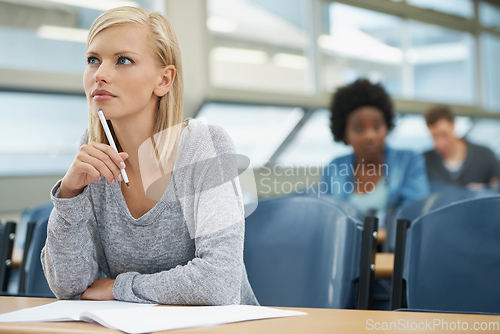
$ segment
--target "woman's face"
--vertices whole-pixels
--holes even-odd
[[[378,160],[382,157],[385,143],[385,139],[388,133],[387,125],[382,112],[380,109],[370,106],[364,106],[356,109],[348,116],[346,125],[345,140],[346,143],[352,146],[357,157],[366,161]]]
[[[155,56],[148,45],[148,32],[145,27],[134,24],[126,24],[108,28],[98,33],[90,44],[87,51],[87,64],[84,74],[84,87],[91,112],[96,116],[98,110],[102,109],[107,119],[115,120],[132,119],[145,116],[154,117],[154,113],[158,99],[156,92],[158,84],[163,80],[163,72],[161,67],[157,65]]]

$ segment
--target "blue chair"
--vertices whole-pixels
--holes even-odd
[[[427,198],[410,203],[396,211],[395,215],[388,230],[389,247],[389,251],[394,251],[395,247],[396,231],[396,223],[397,219],[407,219],[412,221],[419,217],[442,207],[465,200],[487,197],[497,196],[499,195],[489,191],[475,191],[464,188],[451,185],[434,182],[431,188],[433,191]]]
[[[22,215],[21,222],[21,226],[20,235],[24,235],[24,239],[22,241],[18,246],[23,247],[23,257],[22,262],[20,267],[19,276],[17,280],[17,289],[18,293],[22,294],[26,293],[25,288],[26,284],[25,283],[27,269],[26,266],[27,258],[31,245],[31,241],[33,237],[33,233],[38,221],[48,218],[53,208],[53,202],[49,202],[44,204],[31,208],[25,210]]]
[[[47,236],[47,226],[49,217],[41,218],[36,224],[33,230],[33,234],[30,247],[27,254],[25,254],[26,258],[22,269],[25,276],[23,286],[21,286],[23,294],[31,296],[48,297],[55,297],[53,293],[49,287],[44,274],[40,258],[42,250],[45,244]]]
[[[472,190],[468,188],[461,186],[449,183],[438,181],[430,181],[429,184],[431,193],[438,192],[442,192],[467,191],[471,191],[477,193],[478,193],[478,197],[485,197],[482,195],[498,195],[498,191],[495,191],[497,190],[491,188],[487,188],[482,190]]]
[[[0,292],[6,292],[8,287],[9,280],[12,266],[12,254],[14,241],[16,233],[16,222],[8,222],[4,225],[0,222],[0,283]]]
[[[350,203],[337,197],[336,197],[329,195],[324,195],[320,198],[327,201],[338,207],[346,213],[359,221],[364,221],[365,215],[363,212],[355,207]]]
[[[25,209],[22,213],[20,222],[19,231],[19,237],[16,241],[16,248],[23,248],[25,240],[24,236],[28,233],[27,227],[30,222],[36,223],[41,219],[49,216],[53,208],[53,202],[48,202],[43,204],[33,207]]]
[[[431,212],[418,218],[412,222],[405,220],[398,221],[398,238],[396,248],[391,307],[395,309],[404,306],[404,293],[406,293],[406,304],[408,308],[438,311],[500,313],[500,287],[497,282],[500,275],[500,196],[495,196],[461,201]]]
[[[369,294],[370,283],[364,274],[368,272],[374,258],[375,242],[371,232],[366,232],[377,227],[365,228],[364,236],[362,223],[333,204],[321,199],[304,196],[289,196],[259,201],[257,209],[246,219],[246,229],[244,258],[250,283],[261,305],[279,306],[334,308],[354,308],[358,296],[358,306],[362,304],[361,308],[366,308],[366,299]],[[362,241],[365,237],[373,242],[362,249]],[[358,287],[364,291],[358,293]],[[360,253],[367,253],[363,258]]]

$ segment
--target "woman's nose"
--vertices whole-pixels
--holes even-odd
[[[364,135],[365,139],[370,141],[375,139],[377,136],[377,131],[374,129],[367,129]]]
[[[98,68],[94,76],[96,82],[102,82],[109,83],[110,81],[110,70],[109,66],[106,65],[106,63],[102,63]]]

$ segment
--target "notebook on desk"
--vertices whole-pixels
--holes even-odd
[[[171,306],[157,307],[153,304],[140,304],[115,301],[88,301],[73,300],[69,301],[58,301],[45,305],[21,310],[0,315],[0,322],[35,322],[58,321],[76,321],[95,322],[112,329],[120,330],[127,333],[144,333],[194,327],[215,325],[252,320],[304,315],[307,313],[258,306],[242,305],[212,306],[185,306],[175,307]]]

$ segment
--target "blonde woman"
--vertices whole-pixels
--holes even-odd
[[[90,30],[87,45],[87,65],[84,75],[84,86],[89,105],[89,129],[84,133],[79,151],[69,170],[50,192],[55,207],[49,219],[47,239],[41,258],[49,286],[58,298],[69,299],[81,294],[81,299],[104,300],[114,299],[131,302],[194,305],[258,304],[248,280],[243,261],[244,220],[241,192],[237,178],[227,181],[235,175],[233,160],[220,158],[234,155],[234,146],[225,131],[197,120],[182,121],[183,89],[181,58],[176,37],[167,19],[159,14],[132,7],[121,7],[104,12],[94,23]],[[96,114],[102,109],[118,148],[119,154],[109,144]],[[126,185],[120,172],[124,167],[131,186]]]

